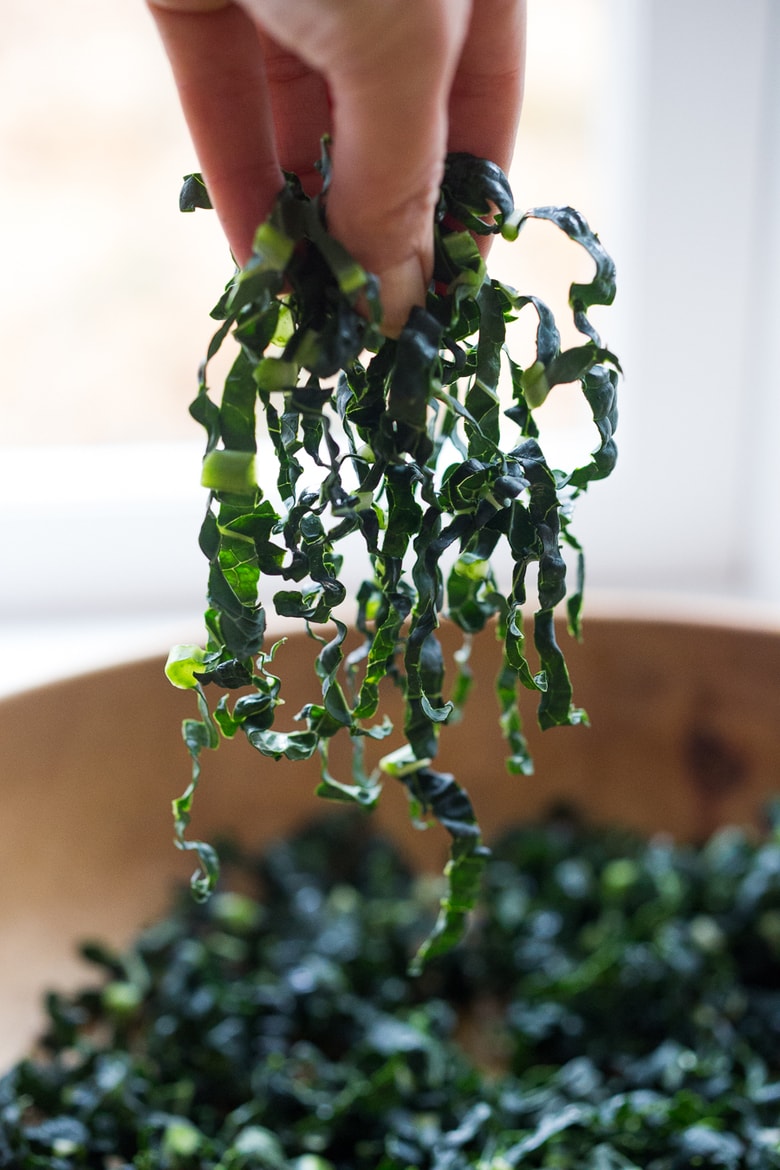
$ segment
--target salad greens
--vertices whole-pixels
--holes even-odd
[[[257,231],[252,258],[232,279],[212,315],[219,321],[190,411],[207,432],[202,482],[211,492],[199,543],[209,562],[206,647],[174,647],[167,668],[172,683],[196,691],[199,717],[185,721],[183,734],[193,762],[192,782],[174,806],[178,845],[200,858],[192,888],[205,897],[217,881],[219,862],[212,845],[186,837],[203,751],[240,732],[267,759],[320,757],[320,795],[370,808],[378,799],[382,772],[406,785],[414,817],[434,817],[453,837],[440,919],[417,961],[451,945],[464,928],[486,853],[471,802],[454,777],[433,768],[441,731],[456,717],[468,691],[467,641],[494,620],[505,651],[496,689],[511,772],[532,770],[518,706],[519,686],[536,693],[542,728],[582,722],[555,629],[555,608],[567,598],[569,628],[578,635],[582,594],[582,550],[570,529],[571,505],[591,481],[607,476],[615,463],[617,360],[603,345],[587,314],[591,306],[611,304],[615,291],[613,263],[581,216],[569,207],[544,207],[517,214],[505,175],[490,162],[458,153],[447,160],[435,226],[435,271],[425,307],[415,308],[397,340],[382,335],[379,285],[326,231],[321,201],[308,198],[291,174],[269,218]],[[474,237],[496,232],[513,241],[531,219],[549,220],[587,252],[596,269],[590,282],[571,284],[569,302],[582,342],[563,350],[552,312],[541,300],[489,277]],[[533,414],[555,386],[578,382],[593,416],[598,444],[584,465],[561,471],[546,460]],[[283,699],[284,639],[268,645],[268,607],[281,618],[297,619],[319,645],[312,698],[283,729],[276,716]],[[380,683],[388,676],[403,692],[405,745],[383,757],[378,774],[365,767],[365,740],[383,740],[393,728],[380,716]],[[537,318],[535,354],[523,367],[507,350],[507,325],[526,309]],[[445,693],[445,664],[436,632],[445,616],[463,631],[464,643],[449,696]],[[365,577],[350,604],[342,577],[345,539],[357,538],[365,548]],[[209,393],[209,364],[231,332],[239,347],[218,402]],[[328,761],[335,735],[350,736],[353,752],[351,776],[335,776]],[[188,176],[180,199],[183,210],[209,205],[202,179]],[[523,627],[531,569],[535,569],[532,665]],[[257,455],[276,460],[276,485],[257,482]],[[512,562],[511,580],[500,584],[494,558],[503,548]],[[576,563],[576,582],[568,593],[565,548]],[[347,652],[347,629],[353,621],[364,641]],[[326,192],[330,171],[326,150],[321,164]]]
[[[393,848],[366,833],[362,817],[343,811],[253,859],[222,850],[234,883],[200,905],[184,892],[170,916],[155,923],[124,953],[87,943],[83,952],[100,968],[101,980],[73,995],[50,994],[42,1051],[0,1077],[0,1166],[23,1170],[431,1170],[771,1170],[780,1166],[780,989],[780,820],[760,838],[728,828],[696,848],[586,826],[567,813],[515,830],[497,844],[468,936],[451,953],[432,960],[417,980],[406,977],[407,959],[437,911],[431,880],[411,877]]]

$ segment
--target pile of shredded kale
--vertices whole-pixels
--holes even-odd
[[[453,838],[440,916],[417,961],[450,947],[464,928],[485,858],[477,816],[458,778],[434,769],[440,736],[459,715],[469,688],[469,639],[487,629],[498,635],[504,650],[496,687],[509,771],[532,771],[517,695],[525,689],[536,696],[537,718],[543,728],[582,723],[554,622],[556,608],[565,604],[570,634],[579,636],[584,553],[570,526],[575,502],[590,483],[610,475],[616,460],[618,360],[599,338],[589,311],[611,304],[615,293],[615,265],[582,216],[571,207],[541,207],[519,214],[506,178],[493,163],[460,153],[448,157],[433,229],[436,262],[425,305],[414,308],[398,339],[382,334],[380,285],[327,232],[328,149],[322,157],[323,196],[311,199],[291,174],[268,220],[257,229],[251,260],[234,274],[212,315],[218,322],[190,412],[207,432],[202,480],[210,495],[199,544],[209,563],[204,646],[174,647],[167,668],[172,683],[196,691],[199,717],[185,721],[184,737],[193,761],[192,783],[173,807],[178,845],[197,854],[194,893],[206,897],[218,876],[218,855],[209,843],[190,839],[187,830],[205,749],[242,734],[259,754],[261,774],[271,760],[320,758],[319,795],[372,808],[388,775],[406,785],[413,817],[436,819]],[[566,346],[547,302],[490,276],[476,239],[497,232],[512,242],[535,220],[552,224],[586,255],[592,278],[571,283],[567,296],[575,343]],[[593,422],[593,449],[574,466],[561,467],[546,454],[535,412],[563,385],[577,386]],[[298,623],[319,646],[309,698],[299,710],[285,705],[285,646],[268,636],[281,620]],[[403,696],[403,744],[369,768],[365,749],[394,730],[381,709],[380,684],[388,677]],[[446,661],[436,632],[444,619],[463,631],[463,649],[456,663]],[[212,390],[213,360],[231,338],[235,354],[220,393]],[[520,318],[535,321],[535,337],[527,354],[514,348],[512,324]],[[186,180],[181,207],[209,206],[201,179]],[[330,748],[336,736],[351,743],[352,768],[337,770]],[[363,573],[354,590],[344,581],[347,561]],[[356,649],[345,641],[351,625],[362,639]]]
[[[780,1165],[780,834],[778,817],[760,840],[731,827],[697,848],[588,827],[563,812],[539,825],[517,829],[496,845],[476,915],[462,944],[410,979],[408,960],[437,907],[436,879],[413,877],[390,845],[366,836],[364,819],[335,815],[253,860],[222,850],[232,882],[202,905],[182,893],[171,916],[148,928],[125,954],[92,943],[83,949],[102,971],[103,980],[75,995],[50,994],[42,1050],[0,1078],[0,1166],[23,1170],[130,1170],[507,1170],[514,1167],[583,1170],[769,1170]]]

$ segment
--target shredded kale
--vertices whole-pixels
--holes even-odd
[[[212,845],[186,837],[203,751],[241,731],[260,754],[271,760],[320,758],[320,796],[372,807],[379,797],[383,773],[406,785],[414,817],[438,820],[452,836],[449,883],[437,925],[419,953],[418,964],[454,943],[464,928],[487,852],[469,797],[453,776],[434,770],[439,737],[468,694],[467,668],[459,667],[449,685],[437,631],[444,618],[455,623],[468,639],[493,624],[505,649],[497,687],[510,771],[532,771],[518,704],[518,683],[538,696],[538,719],[543,728],[585,722],[585,713],[575,706],[564,654],[557,640],[554,613],[566,600],[570,632],[578,636],[582,595],[582,549],[569,528],[573,503],[591,481],[607,476],[615,463],[617,358],[601,344],[587,311],[614,299],[614,266],[596,236],[574,209],[545,207],[517,215],[506,176],[494,164],[459,153],[448,158],[435,224],[435,272],[424,308],[415,308],[397,340],[382,335],[379,284],[327,233],[321,201],[308,198],[291,174],[267,222],[257,230],[252,258],[232,279],[212,315],[219,321],[190,411],[208,433],[202,480],[211,493],[199,543],[209,563],[206,647],[178,646],[171,653],[167,670],[172,683],[196,691],[199,716],[184,723],[184,738],[193,762],[192,782],[174,805],[177,844],[198,854],[192,889],[203,898],[214,888],[220,861]],[[549,306],[488,276],[474,236],[494,232],[514,240],[532,218],[549,220],[587,252],[596,267],[591,282],[571,284],[569,302],[582,343],[564,350]],[[533,414],[556,385],[578,382],[593,416],[598,443],[585,465],[562,470],[547,463]],[[268,645],[268,607],[280,617],[298,620],[319,644],[312,697],[283,730],[277,717],[283,698],[284,640]],[[393,731],[380,712],[380,682],[390,677],[403,693],[405,743],[367,772],[364,745]],[[537,319],[535,356],[524,368],[507,350],[507,325],[527,308]],[[340,542],[355,536],[365,548],[365,577],[349,607]],[[208,390],[209,363],[231,332],[239,347],[218,402]],[[350,776],[332,776],[328,751],[335,735],[351,737],[354,764]],[[209,205],[201,177],[187,176],[180,204],[185,211]],[[530,570],[535,570],[532,666],[523,628]],[[276,464],[276,485],[258,484],[257,453]],[[513,568],[502,583],[494,558],[503,548]],[[575,587],[568,591],[566,549],[577,564]],[[351,623],[364,639],[359,649],[346,649]],[[327,188],[327,150],[321,164]]]
[[[222,847],[226,883],[203,905],[183,891],[170,915],[152,925],[123,953],[90,942],[82,950],[101,972],[94,984],[70,996],[51,992],[41,1049],[0,1077],[0,1166],[18,1170],[428,1170],[771,1170],[780,1166],[780,980],[780,821],[776,814],[763,837],[728,827],[697,848],[588,826],[570,813],[554,813],[544,823],[516,828],[497,844],[468,934],[453,951],[432,960],[417,979],[407,977],[407,961],[436,913],[437,879],[413,877],[390,845],[366,833],[365,818],[348,811],[332,814],[256,859]]]

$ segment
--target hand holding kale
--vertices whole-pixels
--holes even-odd
[[[506,171],[512,154],[524,73],[524,0],[385,0],[380,4],[346,0],[238,0],[155,0],[150,4],[169,56],[185,114],[211,198],[239,264],[250,259],[255,226],[267,217],[283,184],[283,170],[298,174],[309,197],[321,193],[321,178],[312,166],[322,136],[332,134],[334,146],[332,183],[327,196],[329,230],[365,268],[381,278],[385,331],[398,334],[413,304],[423,305],[433,266],[433,217],[447,151],[466,152],[492,159]]]

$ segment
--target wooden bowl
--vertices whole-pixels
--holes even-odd
[[[467,720],[445,730],[438,765],[453,772],[469,791],[487,839],[509,823],[534,815],[559,798],[578,803],[594,821],[619,822],[649,832],[664,830],[682,839],[703,838],[723,823],[756,823],[766,801],[780,786],[780,631],[743,623],[588,617],[583,643],[568,650],[576,701],[587,709],[592,726],[537,732],[531,695],[521,695],[537,771],[533,777],[508,776],[504,768],[505,745],[498,730],[492,684],[499,657],[491,635],[476,638],[471,662],[476,680]],[[180,736],[181,719],[195,715],[193,695],[173,689],[163,675],[163,658],[119,666],[16,695],[0,702],[2,897],[0,901],[0,1068],[8,1064],[31,1044],[40,1021],[40,995],[46,987],[74,987],[85,975],[74,949],[79,939],[99,937],[120,944],[165,907],[172,881],[188,878],[193,859],[174,848],[170,803],[189,783],[189,760]],[[329,807],[313,797],[318,764],[277,763],[257,755],[242,738],[206,754],[191,832],[193,836],[225,831],[258,845]],[[410,825],[403,786],[389,779],[373,822],[391,832],[416,865],[439,868],[447,854],[447,836],[437,827],[421,833]],[[277,658],[291,717],[311,696],[310,667],[317,645],[296,634]],[[399,711],[391,693],[386,705],[393,717]]]

